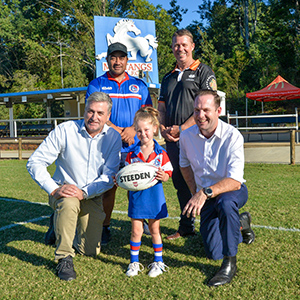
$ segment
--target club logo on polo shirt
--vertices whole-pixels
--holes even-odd
[[[207,88],[215,91],[217,90],[217,83],[214,75],[212,75],[208,77],[206,81],[206,84]]]
[[[133,93],[138,93],[139,91],[139,86],[134,84],[133,84],[129,86],[129,90]]]

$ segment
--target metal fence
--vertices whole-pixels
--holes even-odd
[[[7,137],[16,138],[19,136],[39,136],[46,135],[54,128],[60,123],[69,120],[82,119],[79,117],[59,117],[55,118],[36,118],[24,119],[4,120],[0,120],[0,137]]]
[[[296,134],[295,139],[298,144],[299,140],[299,117],[298,110],[299,109],[295,108],[295,114],[270,115],[265,114],[252,116],[239,116],[237,111],[236,114],[227,114],[227,123],[231,124],[241,131],[244,134],[258,134],[262,136],[265,134],[276,133],[278,138],[278,134],[280,131],[284,132],[288,132],[291,130],[296,130]]]

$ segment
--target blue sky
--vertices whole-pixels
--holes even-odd
[[[183,16],[183,20],[180,25],[179,28],[188,26],[188,25],[192,23],[193,20],[198,20],[200,15],[196,13],[196,11],[201,3],[203,1],[197,0],[177,0],[177,5],[180,5],[181,8],[187,8],[188,12]],[[171,0],[147,0],[151,3],[156,6],[160,4],[165,10],[169,10],[171,8],[169,4]]]

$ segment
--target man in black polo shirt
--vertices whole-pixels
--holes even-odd
[[[202,89],[206,89],[217,90],[216,78],[211,68],[197,60],[193,59],[193,52],[195,45],[193,41],[193,35],[187,29],[181,29],[174,33],[172,39],[172,50],[177,62],[175,69],[164,76],[161,86],[161,90],[158,107],[161,117],[161,135],[165,138],[167,151],[174,170],[172,176],[173,184],[177,191],[181,212],[191,197],[192,196],[179,168],[179,140],[181,131],[186,129],[195,124],[193,116],[195,93]],[[181,218],[179,224],[179,228],[177,232],[167,237],[167,239],[175,239],[184,236],[195,235],[194,226],[194,218],[181,214]]]

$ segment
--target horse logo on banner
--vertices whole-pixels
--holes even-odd
[[[128,57],[129,60],[136,60],[138,51],[141,57],[145,58],[145,62],[149,62],[152,61],[151,55],[154,49],[158,48],[158,43],[156,39],[153,35],[149,34],[144,37],[138,36],[141,34],[141,30],[136,27],[133,20],[125,19],[121,19],[123,20],[118,21],[113,30],[115,34],[112,36],[108,33],[106,36],[108,46],[113,43],[118,42],[122,43],[122,44],[126,45],[129,54]],[[107,56],[107,52],[103,52],[95,57],[98,61]],[[134,33],[135,38],[128,34],[130,32]]]

